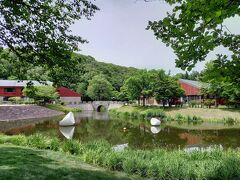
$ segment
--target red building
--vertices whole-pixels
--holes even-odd
[[[197,81],[182,79],[181,80],[180,78],[179,83],[181,87],[185,92],[185,95],[184,100],[188,102],[188,101],[202,99],[201,88],[207,87],[208,85],[209,84]]]
[[[9,80],[8,80],[0,80],[0,102],[7,101],[8,101],[8,98],[13,97],[20,97],[25,98],[22,92],[23,88],[27,86],[27,82],[28,84],[30,81]],[[81,103],[81,94],[79,94],[67,88],[63,87],[59,87],[57,90],[59,94],[60,98],[61,101],[67,104],[77,104]],[[45,84],[42,84],[37,81],[31,81],[31,83],[33,83],[34,86],[42,86]],[[46,81],[47,85],[52,85],[52,82],[47,82]]]

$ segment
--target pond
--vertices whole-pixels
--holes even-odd
[[[138,149],[151,149],[159,147],[174,149],[180,148],[205,147],[218,146],[222,148],[236,148],[240,147],[240,125],[228,125],[220,123],[207,123],[193,124],[172,122],[170,123],[162,123],[160,127],[151,127],[150,123],[145,120],[110,119],[107,113],[90,112],[75,113],[75,117],[77,124],[75,127],[69,128],[60,128],[57,123],[63,118],[61,117],[49,119],[31,120],[12,122],[0,122],[0,132],[4,133],[8,135],[21,134],[30,135],[36,133],[41,133],[53,137],[57,137],[61,139],[71,136],[75,139],[85,142],[102,139],[106,140],[113,145],[120,145],[118,144],[126,145],[131,148]]]

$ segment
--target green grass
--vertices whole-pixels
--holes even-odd
[[[125,114],[125,115],[129,115],[129,116],[134,113],[143,114],[146,112],[150,112],[150,111],[154,112],[160,111],[164,111],[166,116],[165,120],[171,119],[172,120],[194,121],[199,121],[220,122],[224,122],[229,121],[240,122],[240,110],[238,109],[231,109],[220,107],[222,108],[210,108],[212,109],[206,108],[168,108],[156,107],[150,107],[130,106],[124,106],[117,109],[114,109],[109,112],[121,116]],[[155,114],[154,113],[150,113],[149,117],[153,116],[154,118]]]
[[[47,104],[46,106],[47,108],[55,110],[65,112],[63,113],[74,112],[81,112],[81,109],[79,108],[73,108],[58,104]]]
[[[19,179],[23,179],[27,177],[39,179],[44,176],[42,179],[56,179],[60,178],[64,179],[76,179],[81,176],[81,179],[87,178],[92,179],[105,179],[119,177],[115,176],[111,177],[108,172],[107,174],[102,171],[95,171],[91,168],[84,168],[81,161],[106,168],[110,170],[121,171],[133,175],[141,176],[145,178],[164,179],[240,179],[240,151],[228,149],[229,150],[213,149],[210,151],[195,151],[191,153],[184,152],[183,150],[173,150],[171,151],[163,149],[145,150],[138,150],[128,149],[121,152],[117,152],[113,150],[111,145],[104,141],[91,142],[84,144],[74,140],[59,142],[61,141],[40,135],[33,135],[28,137],[24,136],[11,136],[0,135],[0,149],[0,177],[7,179],[14,177],[19,177]],[[51,149],[57,151],[61,151],[56,154],[50,151],[41,151],[28,148]],[[5,144],[21,145],[27,148],[9,146]],[[67,154],[72,154],[75,156],[65,155]]]
[[[129,179],[125,174],[121,173],[116,173],[104,170],[104,169],[89,165],[83,162],[76,157],[59,152],[55,152],[47,150],[37,150],[37,149],[8,145],[0,145],[0,179],[20,179],[18,180],[27,179],[89,179]]]

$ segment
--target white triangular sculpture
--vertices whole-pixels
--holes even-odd
[[[154,134],[158,134],[161,130],[161,128],[159,127],[151,126],[151,132]]]
[[[61,126],[71,126],[75,124],[75,121],[74,116],[72,112],[70,112],[63,118],[64,119],[60,121],[59,124]]]
[[[159,119],[155,118],[151,118],[150,122],[151,124],[151,125],[155,126],[159,126],[161,122]]]
[[[67,138],[68,139],[72,139],[75,129],[75,126],[70,126],[68,127],[59,127],[59,129],[63,136]]]

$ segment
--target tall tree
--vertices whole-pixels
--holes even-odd
[[[87,91],[88,96],[93,100],[111,100],[113,93],[113,88],[111,84],[107,81],[105,77],[101,75],[96,75],[98,76],[94,76],[92,80],[89,81],[89,85]]]
[[[125,81],[124,86],[122,89],[123,90],[126,92],[127,92],[129,99],[134,100],[138,100],[138,104],[140,104],[140,100],[142,97],[143,102],[143,106],[145,106],[145,99],[152,96],[151,82],[153,74],[152,71],[142,70],[132,76]]]
[[[233,34],[227,30],[222,24],[224,20],[231,17],[240,15],[240,1],[238,0],[175,0],[164,0],[174,6],[173,11],[166,16],[163,20],[150,22],[148,28],[152,30],[157,39],[161,39],[167,46],[171,46],[177,56],[176,62],[176,66],[183,69],[191,70],[197,62],[204,61],[209,52],[213,50],[215,47],[222,46],[230,50],[233,54],[231,60],[240,58],[240,35]]]
[[[71,55],[74,50],[78,50],[79,43],[83,43],[87,41],[78,36],[72,35],[70,27],[75,21],[85,17],[88,19],[93,15],[98,8],[88,0],[11,0],[0,0],[0,49],[7,46],[13,53],[17,55],[19,59],[23,64],[28,63],[35,65],[45,66],[54,72],[50,74],[53,76],[57,74],[53,70],[60,68],[64,71],[68,71],[75,67],[75,61],[69,61]]]

